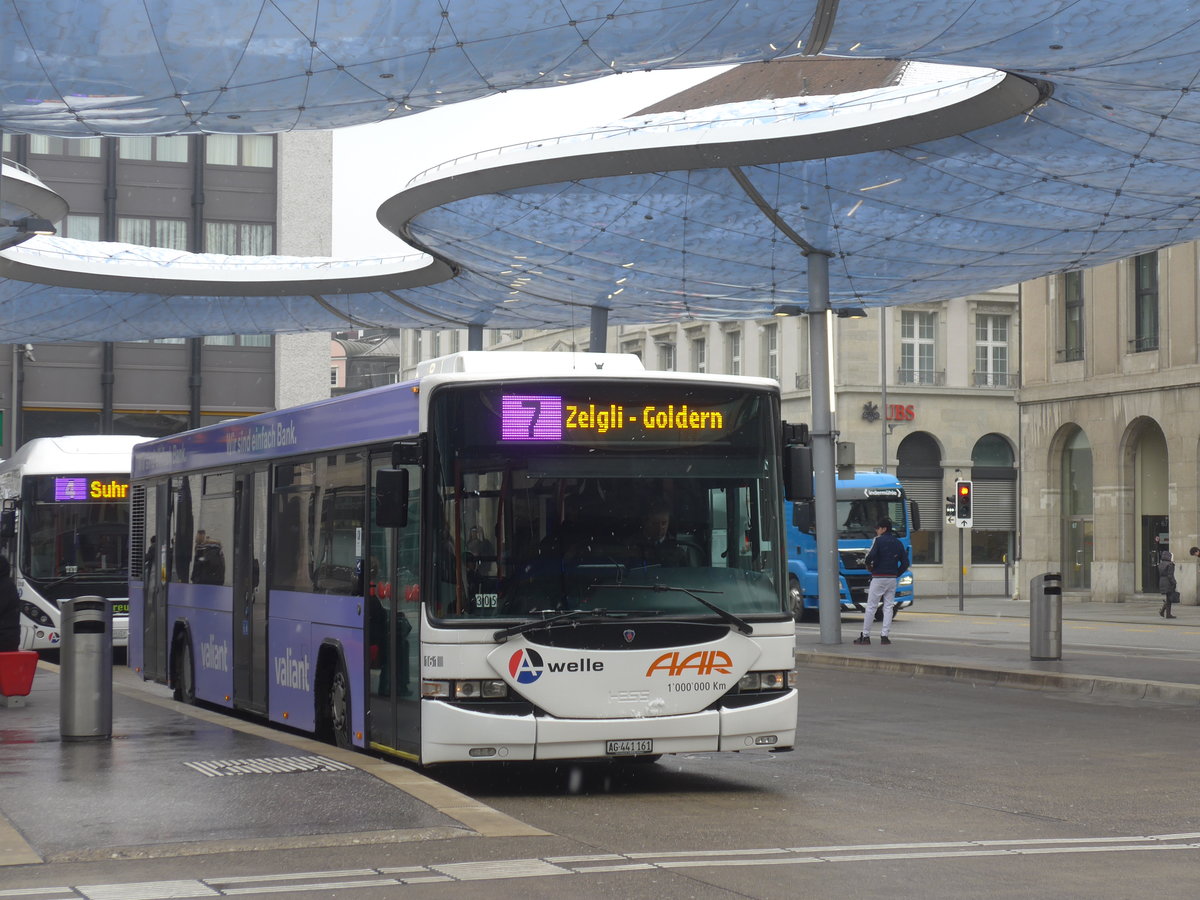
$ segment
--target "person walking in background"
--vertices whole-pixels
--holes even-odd
[[[1159,586],[1159,591],[1163,593],[1165,598],[1158,614],[1165,618],[1176,618],[1171,612],[1171,606],[1179,601],[1179,596],[1175,574],[1175,565],[1172,552],[1163,550],[1160,555],[1160,560],[1158,564]]]
[[[18,651],[20,643],[20,602],[17,588],[11,574],[11,567],[7,557],[0,555],[0,652]]]
[[[883,618],[881,632],[881,644],[891,644],[889,634],[894,612],[895,595],[898,578],[909,568],[910,562],[904,546],[892,532],[893,522],[885,517],[876,524],[876,537],[866,557],[866,565],[871,574],[871,580],[867,598],[863,629],[859,637],[854,640],[853,644],[866,645],[871,644],[870,633],[879,603],[883,601]]]

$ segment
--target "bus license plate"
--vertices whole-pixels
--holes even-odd
[[[606,755],[636,755],[653,753],[653,739],[638,739],[636,740],[610,740],[606,742]]]

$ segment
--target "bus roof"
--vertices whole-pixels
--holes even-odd
[[[32,439],[21,446],[13,456],[0,463],[0,474],[20,469],[21,474],[92,474],[111,473],[128,475],[131,470],[131,452],[135,445],[153,440],[147,436],[125,435],[69,435]]]
[[[363,444],[383,443],[419,433],[423,427],[430,390],[447,383],[481,383],[527,379],[611,377],[712,384],[737,384],[745,387],[778,391],[777,381],[761,378],[645,371],[636,355],[522,351],[468,351],[421,363],[419,380],[377,387],[297,406],[216,424],[144,444],[133,455],[133,478],[253,462],[257,460]]]

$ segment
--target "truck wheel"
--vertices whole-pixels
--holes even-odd
[[[789,575],[788,586],[788,601],[790,609],[797,622],[804,621],[808,618],[808,610],[804,607],[802,591],[798,579],[793,575]]]

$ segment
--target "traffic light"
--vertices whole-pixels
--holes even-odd
[[[945,517],[948,524],[954,524],[956,521],[956,502],[955,497],[951,496],[945,498]]]
[[[971,527],[972,517],[972,481],[956,481],[955,496],[955,517],[959,527]]]

